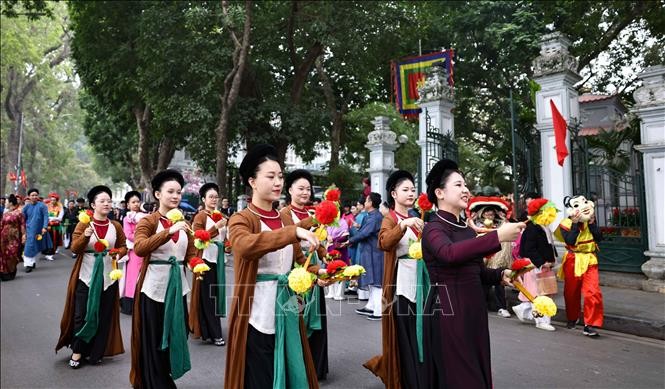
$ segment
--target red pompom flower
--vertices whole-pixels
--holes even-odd
[[[544,198],[539,198],[537,199],[533,199],[529,204],[527,208],[528,208],[528,215],[531,216],[537,214],[541,207],[542,207],[550,201]]]
[[[89,209],[85,211],[88,216],[93,217],[94,213],[92,210]]]
[[[190,269],[192,269],[197,265],[204,264],[205,262],[199,257],[192,257],[190,260],[188,265]]]
[[[334,260],[341,257],[341,253],[337,250],[330,250],[332,251],[328,252],[328,257]]]
[[[323,200],[315,209],[315,218],[319,225],[334,225],[338,217],[339,211],[335,203],[328,200]]]
[[[340,201],[341,195],[341,190],[338,188],[333,184],[325,191],[324,195],[324,199],[328,201],[336,202]]]
[[[209,241],[211,238],[210,233],[206,230],[200,229],[202,230],[196,230],[194,234],[194,237],[201,240],[202,241]]]
[[[98,242],[95,242],[93,247],[95,252],[101,253],[102,252],[106,249],[106,247],[102,242],[96,241]]]
[[[516,271],[522,270],[524,268],[530,265],[532,265],[531,261],[527,258],[521,258],[513,261],[513,263],[511,267],[511,270]]]
[[[221,212],[217,211],[213,211],[210,216],[211,216],[211,219],[216,223],[223,219],[224,216],[223,216]]]
[[[334,275],[340,271],[342,271],[347,265],[344,261],[340,260],[336,260],[329,262],[326,266],[326,271],[329,276],[330,276]]]
[[[418,198],[417,201],[417,208],[424,212],[428,212],[432,210],[433,206],[434,205],[430,202],[426,193],[421,193]]]

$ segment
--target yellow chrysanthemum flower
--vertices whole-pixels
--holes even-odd
[[[422,251],[422,245],[420,241],[415,241],[409,245],[408,253],[409,257],[418,260],[418,259],[422,259],[423,256]]]
[[[111,280],[118,280],[123,277],[123,275],[122,271],[118,269],[113,269],[109,274],[109,278],[110,276]]]
[[[211,270],[210,269],[210,268],[207,264],[203,263],[200,263],[195,266],[192,271],[195,273],[200,273]]]
[[[316,230],[315,233],[316,236],[319,241],[325,241],[327,238],[327,230],[324,228],[320,228]]]
[[[554,207],[547,207],[539,212],[533,219],[536,224],[546,226],[550,224],[555,220],[557,213],[557,209]]]
[[[200,239],[196,238],[194,241],[194,244],[197,249],[202,250],[206,249],[210,244],[210,241],[203,241]]]
[[[300,294],[307,292],[310,288],[312,286],[313,280],[312,274],[302,267],[292,269],[288,277],[288,284],[291,289],[297,293]]]
[[[88,224],[91,222],[91,218],[90,217],[85,211],[81,211],[78,215],[78,218],[79,222],[86,224]]]
[[[172,222],[175,223],[184,220],[184,216],[180,210],[176,208],[173,209],[167,212],[165,216]]]
[[[364,267],[360,265],[352,265],[345,267],[345,268],[342,274],[345,277],[357,277],[365,273],[366,272]]]
[[[556,315],[557,311],[557,307],[553,300],[549,297],[545,296],[539,296],[534,299],[533,304],[535,310],[539,313],[545,316],[552,317]]]

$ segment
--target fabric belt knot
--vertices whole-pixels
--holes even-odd
[[[308,338],[316,330],[322,330],[321,309],[320,311],[321,288],[316,285],[306,293],[304,297],[305,305],[303,312],[303,317],[307,332]],[[315,266],[318,262],[318,253],[314,250],[310,264]],[[306,249],[302,249],[303,253],[306,257],[310,252]]]
[[[151,260],[149,264],[160,265],[170,265],[169,276],[164,302],[164,319],[162,339],[160,349],[164,350],[168,349],[171,369],[171,375],[173,379],[178,379],[191,369],[190,357],[187,345],[187,331],[185,323],[184,308],[182,298],[182,282],[179,265],[184,261],[178,261],[175,256],[171,256],[166,260]]]
[[[416,261],[416,272],[417,276],[416,287],[416,336],[419,362],[424,363],[423,338],[423,320],[424,306],[430,287],[430,279],[423,259],[418,260],[411,258],[407,255],[399,258],[400,259],[411,259]]]
[[[297,389],[309,387],[305,367],[305,363],[300,334],[299,319],[299,305],[297,297],[288,286],[288,274],[257,274],[256,282],[277,281],[277,290],[275,306],[275,344],[273,389],[293,388]]]
[[[222,317],[226,317],[226,287],[225,264],[225,259],[224,246],[223,242],[215,241],[213,243],[217,246],[218,250],[217,259],[217,280],[216,278],[217,287],[216,313]]]
[[[99,308],[102,290],[104,283],[103,272],[104,268],[103,259],[108,253],[107,249],[101,252],[86,249],[85,253],[94,254],[95,260],[90,281],[88,296],[86,306],[85,325],[74,335],[88,343],[96,335],[99,323]]]

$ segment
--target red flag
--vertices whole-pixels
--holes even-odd
[[[27,178],[24,170],[21,170],[21,175],[20,177],[22,186],[27,189]]]
[[[550,105],[552,114],[554,131],[555,139],[555,146],[557,157],[558,164],[562,167],[565,159],[569,154],[566,144],[566,140],[567,124],[565,120],[558,110],[556,106],[552,100],[550,100]]]

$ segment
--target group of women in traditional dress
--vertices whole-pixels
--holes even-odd
[[[294,171],[285,178],[274,147],[260,144],[248,151],[239,168],[243,184],[252,191],[249,206],[229,219],[214,217],[220,191],[215,184],[205,184],[199,192],[205,209],[194,217],[193,230],[207,230],[213,241],[207,248],[196,250],[193,232],[185,221],[171,222],[166,215],[179,205],[185,179],[175,170],[160,171],[151,182],[159,211],[138,217],[138,208],[131,205],[136,194],[129,192],[126,200],[131,211],[137,213],[125,221],[125,229],[106,217],[111,208],[111,191],[104,186],[96,187],[87,194],[94,214],[89,223],[79,223],[72,239],[72,250],[79,255],[70,278],[57,349],[71,346],[70,366],[77,369],[84,358],[98,364],[102,357],[123,353],[119,324],[119,283],[109,276],[115,260],[126,255],[124,297],[133,299],[133,311],[130,382],[136,388],[169,388],[191,368],[187,342],[188,332],[217,345],[225,344],[218,316],[225,313],[225,280],[223,240],[228,237],[234,252],[234,290],[229,315],[229,334],[224,387],[229,388],[315,388],[328,372],[327,329],[323,293],[325,248],[311,229],[316,226],[305,207],[311,197],[313,178],[307,171]],[[381,224],[378,247],[385,252],[382,297],[382,353],[364,364],[390,388],[472,387],[491,388],[490,347],[483,285],[509,283],[509,269],[486,269],[482,257],[500,250],[500,242],[515,241],[524,223],[505,223],[495,231],[479,237],[460,217],[471,196],[457,164],[449,160],[440,160],[427,175],[427,197],[438,209],[426,219],[412,216],[410,212],[417,197],[413,175],[402,170],[392,174],[387,183],[390,211]],[[304,263],[317,281],[302,301],[288,286],[288,272]],[[196,255],[211,269],[193,280],[190,310],[186,298],[190,288],[183,267]],[[272,208],[286,188],[289,204],[281,213]],[[409,254],[410,244],[421,240],[422,260]],[[136,285],[130,285],[131,274],[137,274]],[[99,251],[100,240],[107,246]]]

